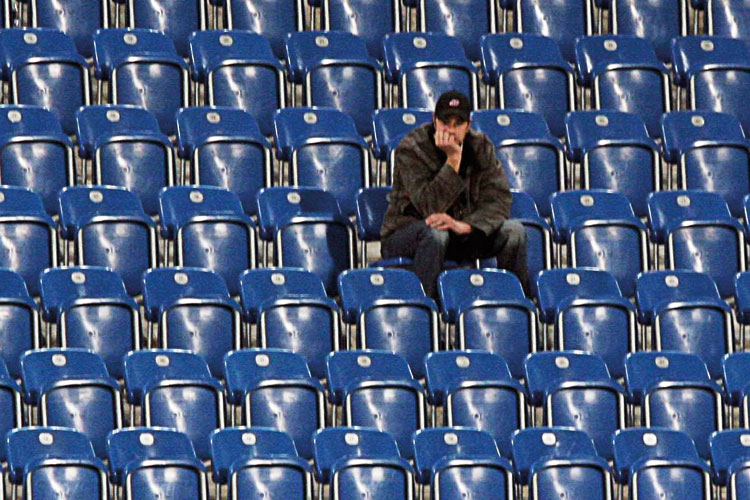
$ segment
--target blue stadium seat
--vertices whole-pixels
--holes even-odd
[[[724,415],[721,388],[711,380],[705,365],[697,355],[671,352],[640,352],[630,354],[626,360],[626,382],[630,400],[641,404],[641,426],[651,428],[661,427],[686,432],[694,441],[699,455],[704,459],[709,459],[709,437],[712,432],[723,429],[724,423]]]
[[[707,32],[709,35],[745,39],[750,39],[750,24],[747,23],[750,18],[750,3],[746,0],[703,0],[706,5]]]
[[[511,218],[521,222],[526,230],[527,240],[527,263],[529,271],[529,276],[536,276],[540,270],[552,268],[553,254],[552,231],[546,220],[540,216],[533,198],[524,192],[512,190]],[[535,286],[532,282],[531,287]]]
[[[285,56],[285,41],[288,33],[305,30],[305,21],[304,2],[300,0],[284,0],[283,4],[277,0],[224,0],[225,25],[228,29],[237,30],[247,30],[261,35],[268,40],[277,59],[283,60]]]
[[[386,498],[390,500],[412,500],[414,496],[413,472],[410,463],[402,458],[395,441],[388,433],[369,428],[351,427],[338,427],[320,430],[314,435],[315,459],[315,476],[320,489],[328,484],[330,498]]]
[[[423,359],[429,352],[438,350],[439,346],[438,310],[434,301],[425,295],[421,283],[414,273],[401,269],[371,268],[344,271],[338,277],[338,289],[342,307],[342,318],[347,327],[347,337],[353,324],[357,329],[357,346],[361,349],[372,349],[389,351],[400,354],[406,358],[415,376],[421,379],[424,375]]]
[[[223,355],[231,350],[241,348],[241,336],[242,326],[239,306],[230,296],[225,282],[217,273],[201,268],[182,268],[177,267],[153,269],[146,271],[143,276],[143,304],[145,312],[145,318],[149,325],[149,341],[155,329],[159,340],[157,344],[160,348],[186,349],[202,356],[207,362],[214,377],[221,378]]]
[[[368,264],[367,253],[367,243],[380,242],[380,234],[383,220],[389,204],[389,197],[392,191],[390,186],[364,188],[358,191],[355,197],[357,236],[361,243],[360,265],[366,268]],[[379,260],[369,264],[378,267],[405,267],[413,264],[412,259],[404,257]]]
[[[145,211],[152,216],[159,212],[158,193],[161,188],[175,184],[175,172],[172,145],[168,137],[160,131],[156,118],[148,110],[130,105],[98,105],[81,108],[76,112],[77,134],[80,155],[90,167],[90,174],[94,185],[114,185],[124,187],[138,195]]]
[[[298,456],[293,442],[289,435],[283,432],[266,428],[251,427],[215,430],[210,437],[212,475],[217,491],[216,498],[221,498],[221,486],[228,485],[227,498],[257,497],[267,495],[293,500],[305,500],[313,497],[312,470],[308,462]]]
[[[256,215],[257,209],[256,195],[259,190],[272,184],[272,162],[270,145],[259,129],[254,117],[243,110],[217,107],[194,107],[181,109],[177,114],[177,152],[182,162],[182,176],[189,177],[191,184],[217,186],[230,190],[239,197],[245,212],[249,215]]]
[[[539,273],[536,278],[537,300],[539,305],[541,321],[546,325],[554,325],[555,349],[587,351],[601,356],[614,378],[622,378],[624,374],[624,359],[628,352],[635,352],[637,345],[637,333],[638,327],[633,306],[621,293],[616,281],[609,272],[590,268],[570,268],[564,269],[545,270]]]
[[[490,435],[484,431],[462,428],[452,428],[444,427],[418,431],[413,438],[416,479],[421,486],[430,485],[432,493],[436,498],[460,498],[463,494],[467,498],[496,498],[500,500],[513,500],[514,496],[513,470],[509,461],[499,455],[495,443]]]
[[[275,131],[274,135],[277,158],[287,167],[290,185],[316,187],[331,192],[336,198],[344,214],[353,216],[355,209],[354,200],[357,190],[370,185],[370,155],[368,146],[359,134],[351,117],[341,111],[330,108],[302,107],[279,110],[274,116]]]
[[[52,348],[26,352],[21,358],[22,375],[25,403],[38,411],[38,420],[42,426],[70,427],[82,432],[90,439],[97,456],[106,457],[106,440],[108,432],[122,427],[122,408],[120,398],[120,387],[115,379],[110,378],[103,360],[93,352],[78,348],[62,349]]]
[[[326,295],[321,279],[311,272],[293,268],[268,268],[245,271],[240,277],[240,293],[244,318],[249,325],[257,325],[257,345],[263,348],[275,348],[288,349],[304,357],[313,376],[319,379],[325,378],[325,358],[328,353],[339,349],[340,339],[338,305]]]
[[[745,429],[734,429],[714,433],[710,438],[712,468],[714,476],[714,483],[718,486],[727,488],[726,499],[731,500],[737,500],[746,497],[750,494],[750,449],[750,433]]]
[[[258,119],[260,129],[265,137],[273,134],[273,113],[278,109],[286,106],[286,78],[278,58],[272,51],[268,41],[261,35],[246,31],[212,30],[195,32],[190,36],[190,70],[193,81],[203,86],[205,93],[204,103],[213,106],[222,106],[238,108],[248,112]],[[194,96],[195,103],[200,103],[199,94]]]
[[[200,460],[210,459],[209,442],[209,434],[215,429],[225,427],[225,401],[223,388],[219,381],[211,376],[207,363],[198,355],[188,351],[165,349],[133,351],[124,357],[125,383],[128,401],[131,406],[131,427],[133,423],[134,406],[141,407],[141,420],[140,425],[173,428],[188,435]]]
[[[579,175],[583,189],[609,189],[625,194],[638,217],[645,217],[647,213],[647,197],[650,192],[661,190],[662,180],[661,163],[658,144],[649,137],[644,123],[637,115],[615,111],[581,111],[569,113],[566,117],[566,151],[568,159],[579,166]]]
[[[750,49],[745,40],[703,36],[689,36],[676,39],[672,45],[672,60],[674,72],[674,82],[685,96],[688,108],[694,110],[702,110],[731,113],[735,115],[743,125],[743,129],[750,129],[750,116],[745,105],[748,98],[747,88],[750,83]]]
[[[39,195],[26,188],[9,186],[0,186],[0,238],[2,238],[4,250],[0,256],[0,267],[7,268],[19,274],[24,280],[29,293],[34,297],[40,294],[39,275],[45,268],[58,266],[56,225],[46,211]]]
[[[713,280],[706,274],[685,270],[657,271],[640,274],[637,281],[637,292],[636,296],[640,318],[643,324],[651,327],[652,349],[659,351],[677,351],[698,354],[706,364],[713,378],[718,379],[721,375],[721,361],[725,353],[731,353],[734,349],[734,333],[732,312],[730,307],[722,300]]]
[[[336,1],[322,0],[322,13],[324,29],[344,31],[355,34],[364,40],[370,55],[382,61],[384,57],[382,40],[385,35],[392,32],[397,32],[401,30],[401,17],[402,3],[394,0],[383,0],[363,2],[355,0]]]
[[[95,56],[94,60],[95,76],[98,82],[98,95],[101,102],[104,82],[109,82],[109,102],[113,104],[130,104],[142,107],[152,112],[156,116],[161,130],[168,135],[175,135],[175,113],[182,107],[189,105],[188,70],[186,63],[178,54],[171,39],[164,34],[156,31],[143,29],[103,29],[97,31],[94,37]]]
[[[325,427],[326,417],[326,405],[323,385],[311,376],[303,357],[290,351],[278,349],[247,349],[226,354],[224,365],[224,375],[227,387],[228,401],[232,406],[243,408],[244,425],[258,427],[270,427],[289,433],[301,457],[311,459],[313,455],[312,437],[316,430]]]
[[[210,186],[176,186],[160,191],[160,221],[162,237],[172,243],[175,253],[174,262],[176,266],[202,267],[216,272],[224,279],[231,295],[239,295],[239,275],[247,269],[255,268],[257,260],[256,227],[252,219],[245,214],[239,199],[234,193],[222,188]]]
[[[389,33],[383,39],[385,58],[385,80],[399,89],[400,107],[411,107],[433,109],[440,95],[449,90],[458,90],[468,97],[474,109],[478,109],[478,101],[479,97],[477,73],[471,62],[467,59],[460,40],[442,33]]]
[[[14,430],[6,435],[5,442],[8,452],[9,479],[13,490],[13,497],[17,499],[17,487],[23,484],[23,498],[31,500],[43,500],[59,498],[61,491],[69,500],[81,500],[95,498],[104,499],[108,498],[109,486],[107,481],[106,466],[94,454],[91,443],[84,434],[70,428],[54,427],[34,427]]]
[[[355,254],[354,231],[348,219],[342,215],[335,197],[331,193],[315,188],[305,188],[277,187],[262,189],[258,196],[258,214],[260,237],[266,244],[265,257],[269,256],[268,246],[272,241],[274,245],[274,264],[279,267],[298,267],[314,272],[322,279],[327,293],[332,296],[336,295],[336,282],[339,272],[355,266]]]
[[[20,356],[27,350],[39,348],[41,343],[39,313],[37,304],[29,294],[23,278],[17,273],[9,269],[0,269],[0,358],[7,367],[6,369],[14,379],[21,379]],[[0,377],[3,373],[1,363],[0,365]]]
[[[548,2],[537,0],[501,0],[501,4],[506,8],[513,9],[515,30],[522,33],[537,34],[552,38],[560,47],[562,54],[566,60],[572,63],[575,59],[574,44],[576,38],[583,35],[590,35],[594,33],[593,4],[588,0],[564,0],[552,2]]]
[[[737,118],[730,114],[701,111],[680,111],[663,115],[662,122],[665,160],[676,167],[679,188],[705,190],[720,194],[728,204],[733,216],[741,218],[743,210],[742,198],[750,191],[750,145]]]
[[[125,498],[166,497],[173,495],[179,498],[189,498],[199,500],[209,500],[209,494],[205,467],[198,458],[188,436],[173,429],[136,427],[119,430],[110,434],[107,441],[109,461],[110,481]]]
[[[527,388],[531,405],[536,406],[544,405],[544,424],[551,426],[567,426],[586,431],[594,441],[598,454],[608,460],[612,459],[613,451],[611,435],[615,430],[625,428],[626,422],[625,396],[623,388],[609,376],[606,366],[600,357],[590,353],[557,351],[553,352],[535,353],[528,356],[525,362]]]
[[[134,28],[154,30],[162,32],[171,38],[179,55],[184,58],[188,57],[189,51],[188,39],[192,31],[205,30],[208,26],[207,2],[203,0],[182,2],[143,0],[124,0],[129,27]]]
[[[635,293],[635,280],[638,273],[649,269],[649,253],[645,226],[635,215],[629,202],[624,194],[602,190],[581,190],[557,193],[552,196],[552,208],[554,235],[556,241],[567,246],[567,264],[571,267],[593,267],[608,271],[614,275],[624,297],[632,297]]]
[[[743,408],[742,401],[745,387],[750,381],[750,353],[744,352],[737,352],[726,355],[722,360],[722,384],[724,391],[724,399],[727,406],[735,408],[740,408],[740,423],[744,421]]]
[[[608,500],[614,498],[611,482],[611,471],[608,463],[597,455],[593,442],[585,432],[563,427],[536,427],[518,431],[513,437],[513,459],[515,479],[519,485],[529,486],[529,500],[544,500],[562,497]]]
[[[47,269],[40,274],[42,317],[48,327],[48,346],[50,341],[49,328],[54,324],[57,328],[57,343],[64,348],[71,347],[88,349],[102,357],[110,374],[119,380],[123,377],[122,358],[125,353],[141,348],[141,322],[138,304],[129,296],[122,280],[118,274],[104,267],[82,266]]]
[[[450,351],[429,354],[425,359],[428,402],[433,406],[433,416],[439,407],[443,407],[443,421],[436,424],[465,427],[486,431],[494,438],[501,455],[508,458],[512,455],[511,440],[513,432],[526,427],[526,399],[523,386],[512,377],[504,359],[497,355],[482,351]]]
[[[72,142],[62,130],[58,119],[52,112],[39,106],[19,105],[0,105],[0,126],[0,177],[2,184],[27,187],[41,196],[46,210],[51,216],[57,212],[57,193],[62,187],[74,185],[76,181],[75,161]],[[35,158],[33,162],[27,161],[31,157]]]
[[[383,105],[383,85],[378,61],[369,55],[364,40],[353,34],[346,32],[307,31],[307,32],[290,33],[286,40],[286,58],[290,83],[301,86],[303,103],[307,106],[332,107],[348,114],[354,121],[358,133],[364,136],[372,134],[372,112]]]
[[[5,363],[0,359],[0,401],[2,401],[2,411],[0,411],[0,432],[7,434],[13,430],[22,426],[24,422],[22,398],[22,390],[17,383],[14,377],[9,374]],[[7,448],[4,446],[0,446],[0,460],[7,463]],[[0,490],[1,495],[3,490]]]
[[[98,28],[108,28],[112,23],[110,19],[110,7],[107,1],[66,0],[54,3],[41,0],[30,0],[28,4],[30,16],[30,26],[37,27],[50,28],[64,32],[74,40],[77,52],[87,59],[93,56],[93,35]],[[3,25],[6,29],[11,26]]]
[[[735,316],[740,328],[740,347],[744,349],[744,341],[748,324],[750,324],[750,273],[742,272],[736,275],[734,279],[734,304],[736,312]]]
[[[529,33],[508,33],[483,36],[481,41],[483,81],[495,89],[496,105],[502,109],[518,109],[538,113],[544,117],[552,134],[556,137],[561,137],[565,134],[564,117],[567,112],[576,109],[574,80],[571,69],[554,40],[543,36]]]
[[[78,186],[62,189],[60,196],[60,235],[64,241],[64,254],[67,258],[69,242],[74,242],[75,258],[66,259],[70,264],[108,267],[120,274],[130,295],[138,295],[141,291],[141,275],[147,269],[157,267],[157,243],[156,226],[144,212],[136,195],[123,188],[107,186],[99,187]]]
[[[700,191],[685,190],[653,193],[648,197],[649,213],[649,229],[652,242],[665,247],[665,265],[667,269],[686,269],[706,273],[714,280],[722,297],[729,297],[734,291],[733,281],[735,273],[745,271],[745,246],[743,229],[740,223],[733,218],[726,203],[719,194]]]
[[[332,353],[327,357],[328,391],[330,403],[342,410],[342,425],[353,426],[374,427],[381,431],[389,432],[396,441],[401,454],[405,459],[412,459],[411,437],[413,432],[426,427],[424,397],[422,386],[413,377],[406,360],[400,355],[384,351],[368,350],[353,350]]]
[[[404,136],[414,129],[422,125],[433,121],[433,114],[431,110],[416,108],[391,108],[389,109],[380,109],[373,112],[372,119],[372,148],[375,159],[386,166],[385,184],[390,184],[393,178],[394,154],[397,147]],[[376,184],[381,186],[381,167],[378,167]]]
[[[501,356],[506,360],[514,377],[518,379],[523,378],[523,361],[528,353],[537,351],[537,317],[535,305],[525,297],[519,281],[512,273],[497,269],[468,270],[459,269],[442,272],[438,279],[438,292],[440,300],[443,322],[455,329],[455,346],[462,350],[485,350]]]
[[[550,217],[549,197],[552,193],[564,190],[567,183],[565,160],[562,145],[558,139],[552,136],[544,119],[540,114],[516,110],[482,110],[472,112],[472,124],[477,130],[486,134],[495,146],[497,158],[501,161],[511,188],[525,192],[533,198],[543,217]]]
[[[13,28],[0,31],[0,64],[2,68],[2,80],[8,84],[10,92],[9,101],[14,104],[29,104],[41,106],[53,112],[59,120],[65,134],[72,135],[75,131],[75,110],[90,103],[89,68],[87,61],[76,50],[75,43],[71,37],[59,31],[43,28]]]
[[[421,31],[428,32],[440,32],[457,38],[465,49],[469,59],[473,61],[479,61],[481,57],[479,41],[481,36],[485,34],[498,32],[497,25],[498,15],[496,11],[498,5],[495,1],[477,0],[472,1],[458,0],[442,0],[436,1],[418,0],[418,15]]]
[[[596,0],[596,4],[601,8],[609,9],[611,32],[615,34],[636,36],[643,39],[653,46],[659,59],[666,62],[670,60],[670,43],[673,38],[687,35],[689,31],[688,18],[689,17],[687,0]]]
[[[712,500],[711,490],[712,486],[709,468],[703,460],[699,457],[692,440],[686,433],[664,429],[639,429],[623,429],[616,432],[613,438],[614,446],[614,462],[615,478],[621,490],[627,484],[630,498],[655,498],[667,491],[683,499],[700,500]]]

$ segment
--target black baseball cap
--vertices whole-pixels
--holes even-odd
[[[470,121],[471,106],[469,100],[466,95],[458,91],[452,90],[444,93],[440,96],[436,104],[434,113],[437,118],[444,122],[453,116],[465,122]]]

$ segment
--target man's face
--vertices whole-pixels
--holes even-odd
[[[463,143],[470,127],[470,122],[461,120],[460,118],[454,116],[450,116],[444,121],[440,120],[437,116],[434,116],[434,123],[436,132],[446,132],[454,135],[459,145]]]

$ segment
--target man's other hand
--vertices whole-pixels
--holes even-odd
[[[451,132],[437,130],[435,133],[435,145],[444,152],[447,156],[446,160],[457,173],[460,166],[462,151],[462,144],[459,144],[455,134],[449,133]]]
[[[435,213],[426,218],[425,222],[429,226],[435,229],[448,231],[449,230],[460,235],[469,234],[472,230],[472,226],[464,222],[456,220],[446,213]]]

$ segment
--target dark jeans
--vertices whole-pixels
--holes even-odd
[[[423,221],[415,221],[401,228],[382,241],[381,252],[383,258],[408,257],[414,259],[414,271],[419,278],[427,295],[437,299],[437,279],[442,269],[443,263],[446,259],[460,261],[494,257],[498,260],[498,267],[513,272],[519,279],[527,296],[529,296],[529,279],[526,252],[527,235],[522,224],[512,219],[505,221],[498,230],[487,236],[477,230],[467,235],[460,236],[450,231],[437,230],[430,227]]]

